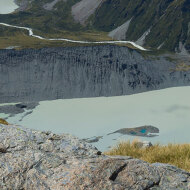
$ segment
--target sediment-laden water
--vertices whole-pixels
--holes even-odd
[[[82,138],[89,138],[90,141],[101,150],[105,150],[110,146],[112,146],[122,139],[129,140],[136,138],[144,140],[148,140],[154,143],[159,142],[164,144],[169,143],[189,143],[190,141],[189,137],[190,131],[190,103],[189,99],[190,95],[190,87],[179,87],[175,88],[172,88],[125,96],[113,97],[88,98],[63,100],[45,101],[40,102],[34,109],[33,112],[25,116],[22,121],[18,121],[23,117],[24,113],[21,113],[8,119],[9,122],[40,130],[52,131],[56,133],[69,133]],[[134,128],[127,132],[136,132],[140,131],[142,135],[136,134],[131,134],[113,133],[114,132],[124,128]],[[153,137],[147,137],[147,130],[151,129],[152,132],[158,132],[156,129],[146,128],[142,128],[146,125],[155,127],[160,131]],[[0,115],[1,116],[5,117],[5,114]],[[112,132],[113,134],[107,135]],[[139,128],[135,127],[143,127]]]
[[[15,4],[14,0],[0,0],[0,14],[7,14],[11,13],[16,9],[19,7]]]

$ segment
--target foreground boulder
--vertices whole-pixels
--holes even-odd
[[[0,125],[0,141],[1,145],[0,154],[0,189],[11,189],[46,190],[50,189],[55,190],[59,189],[68,190],[134,190],[154,190],[159,189],[163,190],[190,189],[190,174],[173,166],[164,164],[149,164],[143,161],[129,157],[111,157],[100,155],[100,152],[89,144],[70,135],[63,134],[61,135],[57,135],[50,132],[41,132],[17,126],[7,125],[9,126]]]

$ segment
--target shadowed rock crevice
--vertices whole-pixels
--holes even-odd
[[[112,156],[99,155],[97,149],[89,144],[73,136],[64,134],[60,135],[57,135],[50,132],[42,132],[16,126],[8,125],[9,126],[0,125],[0,139],[4,146],[8,148],[8,152],[1,154],[0,159],[1,166],[0,169],[0,189],[4,190],[11,189],[19,190],[24,189],[31,190],[36,189],[63,190],[89,190],[110,189],[119,190],[123,189],[138,190],[147,190],[156,188],[158,190],[188,189],[190,182],[190,175],[189,173],[170,165],[162,164],[152,164],[136,159],[130,157]]]
[[[125,164],[119,168],[110,176],[109,180],[114,181],[115,181],[119,173],[122,172],[127,165],[128,164]]]
[[[160,189],[159,188],[160,180],[162,179],[160,179],[157,183],[154,183],[148,187],[143,190],[154,190],[154,188]],[[155,190],[156,190],[157,189],[155,189]]]

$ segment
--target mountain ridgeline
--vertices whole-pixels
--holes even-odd
[[[62,31],[77,32],[87,32],[91,31],[102,32],[106,32],[109,37],[115,39],[128,40],[133,41],[150,49],[164,50],[178,52],[188,53],[190,50],[190,0],[110,0],[40,0],[42,1],[34,0],[16,0],[17,4],[21,7],[13,14],[0,16],[0,21],[3,22],[31,27],[44,33],[53,34],[58,34]]]

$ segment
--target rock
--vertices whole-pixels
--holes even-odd
[[[95,137],[83,139],[83,140],[88,143],[92,143],[99,142],[102,138],[103,140],[103,136],[98,136],[96,137],[95,135]]]
[[[5,145],[1,143],[0,144],[0,153],[6,153],[7,151],[7,147],[5,147]]]
[[[119,133],[123,135],[141,136],[146,137],[153,137],[158,136],[159,133],[159,129],[153,126],[149,125],[146,125],[144,126],[132,128],[123,128],[116,131],[112,133],[110,133],[107,135],[116,134],[114,133]]]
[[[153,146],[153,144],[149,141],[144,141],[142,142],[143,146],[141,147],[148,148]]]
[[[135,143],[137,144],[139,148],[148,148],[153,146],[153,144],[149,141],[139,141]]]
[[[15,106],[18,108],[22,109],[27,108],[27,105],[21,104],[16,104]]]
[[[56,140],[60,140],[62,138],[60,136],[55,134],[51,134],[50,136],[49,134],[49,140],[53,140],[51,141]]]
[[[91,145],[73,136],[64,134],[58,135],[48,132],[42,132],[11,125],[6,126],[0,125],[1,134],[0,135],[0,149],[3,154],[0,154],[0,161],[1,165],[0,170],[0,189],[4,190],[11,189],[17,190],[21,189],[34,190],[34,189],[45,190],[97,190],[103,189],[108,190],[154,190],[167,190],[182,189],[186,190],[190,189],[190,174],[187,172],[170,165],[157,163],[153,164],[129,157],[116,156],[114,157],[101,155],[101,152]]]
[[[34,108],[40,104],[36,102],[29,102],[27,103],[6,105],[0,105],[0,113],[8,114],[10,116],[6,116],[9,117],[7,118],[15,116],[17,114],[25,113],[22,117],[21,121],[25,116],[26,116],[31,113]]]

